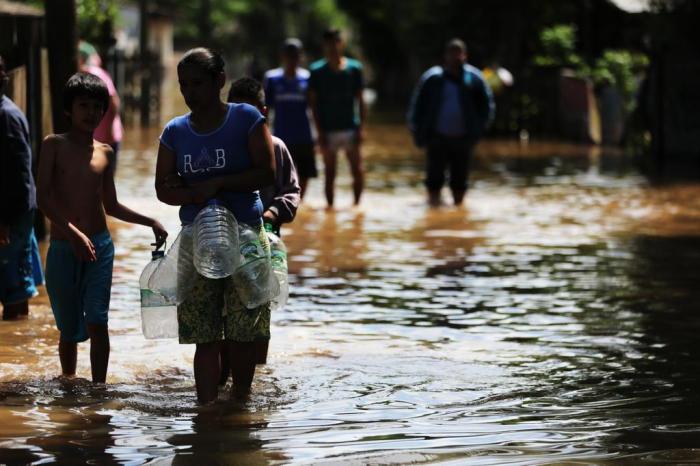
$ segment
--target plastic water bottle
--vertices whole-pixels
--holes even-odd
[[[234,283],[239,296],[244,306],[249,309],[253,309],[268,302],[279,293],[279,286],[272,273],[270,258],[261,244],[258,232],[247,225],[241,224],[239,230],[240,265],[234,273]]]
[[[198,213],[193,223],[193,259],[196,270],[205,277],[215,279],[223,278],[231,275],[237,269],[239,256],[236,252],[238,248],[238,231],[236,219],[230,211],[214,199]]]
[[[149,288],[148,281],[163,259],[164,255],[164,251],[152,251],[152,261],[144,268],[139,280],[141,300],[142,331],[146,339],[173,338],[178,337],[177,307],[173,304],[169,303],[163,295]]]
[[[275,277],[279,286],[279,292],[277,296],[272,299],[272,310],[283,307],[287,302],[289,294],[288,277],[287,250],[285,245],[281,238],[273,232],[270,225],[266,223],[266,231],[271,251],[271,265],[273,273],[271,277],[274,281]]]
[[[186,225],[182,229],[163,259],[158,261],[158,265],[149,278],[147,288],[162,295],[169,304],[180,304],[188,297],[193,285],[197,273],[194,267],[192,249],[192,225]]]

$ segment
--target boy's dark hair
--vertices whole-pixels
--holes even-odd
[[[244,77],[237,80],[232,83],[229,91],[228,98],[229,102],[243,101],[248,102],[255,102],[256,106],[261,108],[265,106],[265,93],[262,84],[258,81],[250,77]]]
[[[462,52],[467,53],[467,48],[466,44],[462,39],[458,38],[453,38],[446,42],[444,50],[447,51],[453,49],[460,49]]]
[[[323,32],[322,37],[324,41],[338,41],[342,39],[341,33],[340,29],[332,27],[327,29]]]
[[[303,49],[303,43],[297,38],[287,38],[284,42],[282,46],[282,52],[286,54],[295,55],[300,55]]]
[[[103,111],[106,111],[109,105],[110,96],[106,84],[98,77],[89,73],[83,72],[78,72],[71,76],[64,87],[63,94],[63,104],[65,112],[71,112],[74,100],[78,97],[85,97],[94,99],[99,101],[103,107]]]
[[[199,67],[213,78],[222,73],[224,73],[225,63],[220,53],[211,49],[203,47],[198,47],[189,50],[185,53],[178,63],[177,68],[179,69],[183,66],[195,66]]]

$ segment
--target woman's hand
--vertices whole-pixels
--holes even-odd
[[[185,186],[184,180],[177,174],[170,174],[165,177],[163,184],[166,188],[174,189],[177,188],[181,188]]]
[[[220,178],[214,178],[194,184],[189,188],[192,195],[192,203],[204,203],[215,197],[221,188],[220,184],[221,184]]]

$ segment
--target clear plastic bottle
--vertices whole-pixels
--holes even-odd
[[[236,219],[230,211],[214,199],[198,213],[193,223],[193,260],[196,270],[205,277],[215,279],[223,278],[231,275],[238,266],[238,231]]]
[[[279,285],[272,272],[270,258],[260,241],[259,233],[248,225],[239,224],[239,235],[240,265],[234,273],[234,283],[239,296],[244,306],[249,309],[253,309],[270,301],[279,293]]]
[[[188,297],[194,283],[196,272],[193,264],[192,249],[192,225],[186,225],[182,229],[163,259],[159,261],[158,265],[148,280],[148,289],[159,293],[171,304],[180,304]]]
[[[144,335],[146,339],[174,338],[178,336],[177,308],[174,304],[169,303],[167,299],[161,294],[149,288],[148,281],[163,259],[164,255],[164,251],[152,251],[152,261],[144,268],[139,280],[140,287],[141,305],[142,329]]]
[[[277,296],[272,299],[272,310],[283,307],[287,302],[289,294],[288,277],[287,250],[285,245],[281,238],[274,233],[270,227],[266,223],[266,231],[271,251],[271,265],[273,273],[271,277],[274,281],[275,277],[279,285],[279,292]]]

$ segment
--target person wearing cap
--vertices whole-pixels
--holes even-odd
[[[267,107],[273,112],[273,134],[285,143],[290,153],[298,172],[302,199],[306,191],[308,180],[317,176],[317,170],[314,149],[314,144],[309,120],[307,94],[310,74],[308,70],[300,67],[303,49],[302,42],[295,38],[289,38],[284,42],[281,53],[282,66],[265,72],[263,84]]]
[[[493,119],[495,108],[492,92],[479,70],[467,63],[467,47],[461,39],[451,39],[445,46],[443,65],[432,67],[423,74],[413,94],[408,113],[408,124],[417,146],[426,148],[426,177],[425,181],[430,205],[434,207],[441,205],[441,191],[444,184],[446,171],[449,171],[449,184],[455,205],[461,205],[468,186],[469,165],[473,148]]]
[[[108,107],[103,118],[94,133],[94,138],[100,142],[107,144],[113,149],[113,154],[116,170],[116,162],[123,134],[123,128],[119,113],[120,105],[120,100],[115,86],[108,72],[100,66],[101,61],[95,49],[87,42],[81,41],[79,45],[79,62],[81,71],[87,72],[101,79],[105,84],[108,90],[110,98]]]
[[[338,151],[344,150],[349,161],[353,182],[354,204],[358,206],[364,186],[364,174],[362,165],[361,148],[366,111],[363,95],[364,82],[362,65],[359,61],[343,56],[344,42],[338,29],[329,29],[323,33],[323,46],[325,58],[312,64],[309,85],[309,101],[318,137],[318,143],[324,159],[325,177],[325,193],[329,209],[334,207],[334,188]]]

